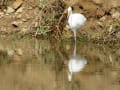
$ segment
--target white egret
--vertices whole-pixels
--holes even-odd
[[[87,19],[86,18],[83,14],[77,13],[73,13],[72,8],[73,7],[69,7],[68,10],[68,23],[70,27],[70,28],[74,33],[75,43],[76,41],[76,30],[77,30],[82,26],[84,25]]]
[[[69,61],[68,66],[69,71],[68,76],[68,80],[71,81],[72,79],[72,75],[73,73],[81,71],[85,66],[87,62],[87,60],[85,58],[79,57],[76,55],[76,30],[77,30],[82,26],[84,25],[87,19],[86,18],[83,14],[77,13],[73,13],[72,11],[72,7],[69,7],[68,10],[68,23],[70,27],[71,30],[73,31],[75,40],[75,45],[74,49],[73,56]]]

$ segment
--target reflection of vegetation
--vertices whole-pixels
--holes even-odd
[[[113,46],[111,47],[106,46],[104,45],[105,46],[100,45],[102,46],[96,45],[89,45],[89,47],[87,47],[88,49],[86,53],[87,53],[87,58],[88,56],[90,60],[91,57],[92,59],[97,58],[97,60],[98,60],[105,64],[116,67],[119,67],[120,63],[118,59],[119,59],[120,55],[119,56],[120,50],[119,48],[118,50],[116,46],[116,50]]]
[[[25,56],[29,57],[29,59],[33,57],[38,59],[39,60],[43,59],[43,62],[48,63],[55,64],[58,66],[53,66],[57,68],[55,69],[61,72],[64,67],[65,62],[68,61],[70,56],[72,55],[73,51],[74,45],[71,40],[69,42],[69,40],[64,42],[60,42],[52,41],[51,42],[46,40],[36,40],[34,45],[33,40],[27,39],[29,38],[25,38],[18,42],[16,40],[10,39],[13,40],[10,45],[6,44],[5,45],[9,46],[9,48],[15,51],[15,55],[17,55],[16,49],[21,45],[23,45],[20,47]],[[97,61],[98,60],[104,63],[105,64],[112,66],[119,67],[120,63],[119,56],[120,58],[120,51],[119,47],[111,47],[100,45],[94,45],[85,43],[83,44],[78,42],[77,49],[77,53],[80,53],[80,55],[84,55],[88,57],[89,59],[93,59],[94,61],[95,57]],[[7,55],[6,48],[1,51],[0,52],[0,56],[1,60],[3,60],[9,58]],[[18,58],[21,58],[19,55]],[[25,59],[28,61],[30,61],[26,59],[28,58]]]
[[[74,44],[71,40],[61,42],[45,40],[37,40],[23,39],[22,37],[22,40],[16,41],[11,41],[9,45],[8,44],[3,44],[5,45],[10,48],[14,48],[15,51],[17,47],[21,48],[24,54],[18,57],[17,58],[19,60],[18,63],[22,63],[18,66],[19,65],[15,65],[20,68],[16,68],[16,71],[23,72],[24,76],[28,77],[26,80],[30,80],[28,78],[34,78],[34,77],[32,77],[35,73],[35,77],[37,76],[37,74],[39,78],[35,78],[36,79],[38,80],[40,78],[39,82],[36,83],[40,83],[39,85],[36,85],[36,89],[43,89],[48,90],[46,86],[46,85],[46,81],[44,82],[44,79],[47,80],[46,78],[50,79],[51,81],[51,77],[55,82],[53,83],[56,83],[56,90],[76,90],[81,90],[85,88],[80,82],[79,80],[82,80],[78,77],[73,79],[74,80],[70,83],[67,81],[68,67],[67,68],[68,61],[71,56],[73,52]],[[106,72],[102,72],[104,67],[109,66],[113,68],[120,68],[120,63],[119,59],[120,55],[120,49],[116,47],[109,48],[108,46],[104,46],[96,45],[85,43],[77,42],[77,54],[82,55],[80,56],[85,56],[89,63],[88,65],[92,64],[92,71],[95,69],[94,73],[96,72],[104,74]],[[6,52],[0,51],[0,64],[8,63],[7,59],[12,60],[14,60],[16,59],[14,56],[9,59],[11,57],[7,56],[7,54]],[[53,77],[51,74],[50,74],[51,72],[55,74]],[[29,73],[32,73],[31,77],[29,75]],[[32,64],[35,67],[33,68],[32,69]],[[97,69],[97,67],[94,65],[99,65]],[[86,74],[90,72],[91,71],[87,71]],[[42,82],[45,83],[45,84],[41,84],[41,81]],[[50,83],[47,83],[47,85],[50,85]],[[93,68],[94,66],[96,67],[94,68]],[[35,70],[39,69],[38,70],[38,71]],[[11,62],[12,65],[12,61]]]
[[[2,6],[8,7],[7,6],[7,4],[9,0],[2,0]]]
[[[0,50],[0,65],[9,63],[9,59],[6,51],[2,50]]]
[[[71,88],[68,90],[80,90],[80,83],[76,81],[76,82],[71,83],[71,87],[70,85]]]

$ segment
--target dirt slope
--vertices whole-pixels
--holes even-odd
[[[66,28],[67,22],[66,13],[64,13],[67,9],[68,6],[73,6],[74,8],[74,12],[78,12],[82,13],[87,17],[87,21],[86,25],[80,29],[77,36],[84,40],[84,39],[91,40],[96,41],[94,42],[101,41],[112,41],[110,40],[117,42],[116,41],[120,40],[120,5],[119,0],[74,0],[55,0],[40,2],[37,0],[15,0],[17,1],[12,0],[7,2],[7,10],[1,3],[0,10],[0,31],[1,37],[3,37],[16,33],[19,35],[24,34],[29,32],[33,35],[32,36],[36,35],[37,36],[46,34],[44,33],[49,33],[55,36],[61,35],[64,38],[68,38],[72,37],[72,34],[68,28]]]

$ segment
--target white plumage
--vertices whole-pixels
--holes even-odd
[[[68,21],[69,25],[72,30],[76,30],[80,28],[82,26],[83,26],[86,20],[86,19],[83,15],[78,13],[73,13],[75,14],[71,14],[69,17]]]
[[[69,15],[68,19],[68,23],[71,29],[74,33],[75,41],[76,39],[76,30],[77,30],[82,26],[84,25],[87,19],[86,18],[83,14],[77,13],[73,13],[72,11],[72,7],[69,7],[68,10],[68,17]]]

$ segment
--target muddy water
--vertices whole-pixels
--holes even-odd
[[[76,55],[75,59],[73,56],[74,51],[74,47],[73,40],[62,41],[60,42],[45,40],[40,40],[30,39],[25,38],[25,39],[17,40],[13,40],[13,39],[9,40],[3,39],[0,40],[0,90],[120,90],[120,49],[115,47],[113,48],[107,46],[88,44],[90,43],[85,43],[77,42]],[[70,71],[69,64],[72,62],[73,67],[77,70]],[[72,61],[70,63],[70,60],[74,60]],[[71,74],[72,71],[72,76]]]

